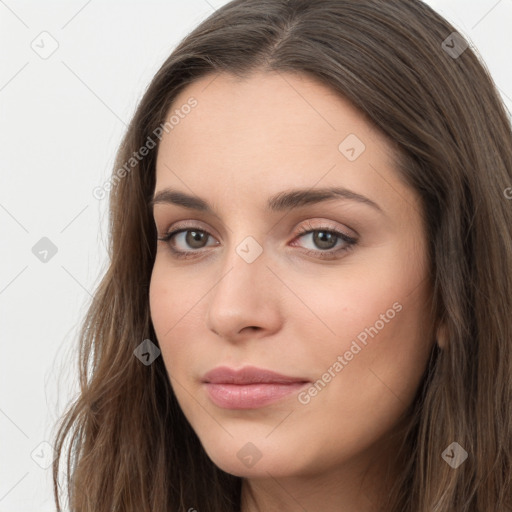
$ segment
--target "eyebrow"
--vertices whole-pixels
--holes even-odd
[[[266,211],[280,212],[298,208],[308,205],[336,199],[344,199],[358,202],[372,207],[381,213],[384,213],[380,206],[369,198],[345,188],[339,187],[334,187],[330,188],[302,189],[287,190],[276,194],[270,197],[267,202]],[[199,211],[211,214],[215,214],[213,207],[205,200],[197,196],[193,196],[170,188],[165,188],[155,193],[154,197],[149,202],[149,207],[153,208],[157,204],[173,204],[190,209]]]

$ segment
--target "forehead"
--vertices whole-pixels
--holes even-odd
[[[167,144],[176,145],[191,141],[199,146],[217,144],[223,140],[239,144],[245,150],[257,143],[265,143],[268,147],[275,148],[295,143],[306,148],[319,145],[328,148],[337,142],[343,134],[355,133],[362,139],[379,139],[380,135],[349,102],[330,88],[307,75],[275,72],[255,72],[247,77],[242,79],[226,73],[208,75],[189,85],[176,97],[168,113],[168,118],[191,98],[197,99],[197,106],[176,125],[166,138]]]
[[[343,186],[355,189],[375,198],[382,196],[384,182],[391,183],[397,180],[394,154],[386,138],[368,122],[361,112],[330,88],[305,75],[273,72],[257,72],[243,79],[224,73],[206,76],[188,85],[175,99],[166,118],[173,117],[172,129],[164,133],[158,149],[156,189],[178,185],[204,197],[215,195],[215,199],[233,201],[235,193],[258,195],[260,191],[267,196],[274,192],[292,187]],[[346,149],[355,149],[357,159],[347,158]],[[192,99],[197,103],[193,109],[183,108]]]

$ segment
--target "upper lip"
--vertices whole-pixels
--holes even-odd
[[[239,384],[237,385],[260,383],[281,383],[285,384],[301,382],[302,383],[309,382],[307,379],[283,375],[272,371],[252,366],[247,366],[237,370],[226,366],[220,366],[206,373],[203,377],[202,381],[206,383],[219,384]]]

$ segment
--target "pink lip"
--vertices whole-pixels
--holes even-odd
[[[220,407],[230,409],[255,409],[276,401],[298,390],[310,382],[307,379],[287,376],[271,371],[250,366],[237,370],[225,366],[216,368],[204,375],[202,381],[211,400]]]

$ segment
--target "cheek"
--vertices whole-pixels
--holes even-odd
[[[172,281],[169,277],[164,265],[158,263],[158,256],[152,274],[149,291],[149,301],[151,318],[156,335],[159,342],[165,364],[169,372],[168,364],[170,360],[168,356],[171,349],[170,340],[174,339],[176,332],[183,321],[187,312],[187,290],[191,289],[180,286],[179,280],[179,276],[173,276]]]
[[[201,285],[201,281],[191,283],[190,278],[168,268],[164,260],[157,257],[151,277],[149,292],[149,303],[152,322],[167,372],[181,382],[183,378],[191,367],[190,362],[196,360],[197,340],[194,336],[201,328],[204,333],[204,303],[207,287]]]
[[[424,333],[427,329],[424,312],[418,296],[405,297],[394,293],[388,295],[378,290],[379,301],[347,304],[336,316],[331,316],[332,324],[339,335],[333,343],[325,341],[306,354],[316,370],[316,379],[301,397],[297,419],[300,415],[304,429],[300,429],[301,435],[307,435],[306,431],[322,433],[321,439],[329,439],[329,449],[325,451],[320,440],[312,442],[311,450],[322,454],[323,463],[335,463],[343,456],[348,457],[393,429],[401,415],[412,401],[419,385],[427,362],[430,344]]]
[[[315,336],[312,324],[308,332],[303,331],[302,338],[307,343],[308,338],[318,340],[307,347],[302,359],[310,362],[317,380],[303,397],[303,403],[310,407],[331,409],[332,429],[343,425],[346,432],[353,428],[379,428],[389,420],[391,424],[412,400],[425,370],[432,344],[429,310],[430,288],[421,260],[417,266],[400,260],[394,250],[387,258],[382,258],[362,275],[356,271],[347,273],[344,279],[323,288],[319,287],[309,297],[312,308],[319,312],[322,323],[316,322],[316,328],[327,335]]]
[[[191,283],[189,279],[177,271],[166,264],[165,255],[157,255],[151,277],[149,291],[149,301],[151,316],[157,335],[162,335],[171,336],[171,332],[179,323],[183,322],[188,315],[193,314],[200,302],[202,289],[197,285],[200,283]]]
[[[151,318],[156,335],[161,343],[164,339],[164,334],[174,325],[174,317],[179,312],[175,309],[178,305],[175,290],[173,290],[166,279],[164,274],[159,270],[159,266],[155,263],[150,283],[149,292],[149,302]]]
[[[360,329],[356,335],[345,339],[343,343],[343,368],[333,383],[330,399],[352,417],[352,425],[359,423],[358,427],[368,430],[386,430],[392,427],[400,415],[412,401],[423,376],[432,344],[428,334],[430,327],[427,320],[426,309],[417,296],[401,297],[399,301],[391,302],[394,297],[390,298],[389,304],[383,301],[381,308],[368,314],[364,328]],[[344,414],[340,414],[338,420],[343,421]],[[365,419],[358,421],[353,420],[357,417]]]

